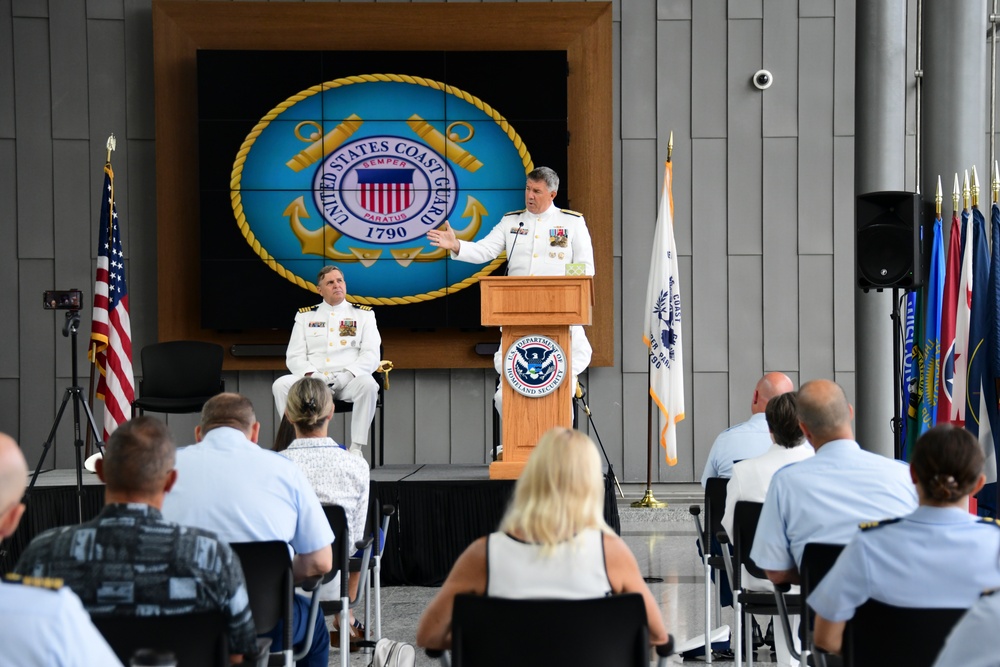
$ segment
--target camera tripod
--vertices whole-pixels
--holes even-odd
[[[29,499],[46,457],[55,440],[58,427],[68,404],[72,398],[73,404],[76,477],[78,517],[79,522],[83,523],[83,489],[82,474],[83,466],[82,455],[84,444],[81,434],[81,406],[87,417],[98,451],[103,452],[102,441],[92,412],[79,384],[77,370],[77,335],[80,322],[80,314],[78,310],[68,310],[66,314],[66,321],[62,331],[63,337],[72,337],[72,386],[66,388],[63,398],[24,497],[26,504]]]

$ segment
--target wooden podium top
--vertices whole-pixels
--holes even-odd
[[[592,310],[594,303],[593,276],[502,276],[481,278],[481,323],[486,326],[517,325],[590,325],[592,321]]]

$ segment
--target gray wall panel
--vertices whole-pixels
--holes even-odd
[[[622,320],[622,369],[626,372],[646,372],[646,355],[642,346],[631,343],[641,341],[645,308],[644,304],[660,189],[655,179],[657,158],[655,140],[623,141],[623,200],[622,223],[622,257],[627,259],[622,263],[621,286]]]
[[[484,462],[484,451],[493,444],[484,440],[485,424],[492,414],[484,413],[482,395],[484,370],[476,369],[457,369],[451,371],[450,382],[451,421],[450,428],[451,449],[449,462],[461,464],[480,464]]]
[[[698,263],[699,272],[692,280],[692,299],[688,317],[693,324],[692,332],[693,352],[689,362],[694,372],[727,370],[728,341],[727,277],[728,273],[727,248],[726,200],[718,194],[726,191],[725,184],[720,182],[726,178],[726,141],[721,139],[701,140],[695,139],[692,146],[692,200],[698,202],[699,218],[692,221],[692,252]]]
[[[415,405],[415,372],[410,370],[390,371],[389,380],[390,386],[385,395],[385,464],[410,463],[415,462],[415,434],[413,426],[416,422]]]
[[[833,260],[834,348],[835,369],[839,372],[855,371],[854,306],[856,275],[854,245],[855,228],[854,165],[854,137],[834,138],[834,256]],[[946,203],[951,198],[946,195]]]
[[[834,17],[835,4],[834,0],[801,0],[799,8],[800,16],[805,17]]]
[[[763,137],[790,137],[798,135],[798,67],[799,63],[798,42],[798,21],[795,15],[797,0],[769,0],[764,8],[762,68],[770,70],[774,77],[774,84],[762,93],[763,117]]]
[[[0,405],[4,405],[4,409],[0,411],[0,432],[6,433],[17,439],[20,430],[19,425],[19,380],[15,378],[2,378],[0,381]]]
[[[600,434],[610,459],[615,469],[620,481],[625,481],[624,452],[623,440],[618,437],[609,437],[624,433],[631,435],[631,442],[635,442],[636,432],[633,424],[625,425],[623,421],[623,374],[611,368],[593,368],[588,373],[588,393],[585,399],[591,410],[596,432]],[[583,427],[583,422],[589,420],[581,408],[579,412],[579,426]],[[593,429],[587,424],[591,437],[596,440]],[[630,437],[625,437],[624,443],[630,442]]]
[[[194,429],[200,423],[200,415],[195,413],[185,414],[168,414],[146,413],[165,421],[174,437],[178,447],[188,446],[195,443]],[[255,412],[257,407],[255,404]]]
[[[763,373],[763,317],[762,256],[731,256],[729,262],[729,323],[732,331],[729,348],[729,369],[730,421],[734,423],[747,419],[745,397],[749,395]]]
[[[119,214],[126,221],[122,228],[122,243],[125,256],[130,257],[130,226],[128,162],[128,147],[126,121],[124,43],[124,25],[122,21],[89,20],[87,24],[88,36],[88,56],[90,76],[88,80],[90,116],[91,155],[92,165],[103,165],[107,156],[106,144],[108,136],[114,132],[117,139],[117,149],[112,155],[112,163],[115,173],[115,199]],[[94,170],[95,188],[100,186],[103,175],[99,168]],[[91,10],[96,9],[103,15],[104,3],[97,3],[97,7],[88,6],[88,16],[92,16]],[[97,245],[96,227],[92,247]]]
[[[54,281],[41,289],[82,289],[86,307],[81,310],[78,351],[80,358],[78,373],[89,377],[89,365],[85,361],[85,352],[89,343],[95,274],[91,259],[90,227],[96,226],[97,212],[90,206],[89,151],[88,142],[79,140],[55,140],[53,144],[53,189],[58,195],[54,201],[55,239]],[[69,346],[56,346],[57,371],[61,377],[71,376],[71,352]]]
[[[0,291],[0,312],[7,313],[7,317],[0,318],[0,340],[4,341],[5,354],[0,354],[0,378],[19,378],[19,354],[20,348],[19,325],[19,293],[18,288],[19,272],[18,249],[16,243],[6,242],[0,245],[0,283],[7,287]],[[0,142],[0,201],[7,211],[15,210],[16,197],[15,190],[15,140],[3,139]],[[12,239],[17,232],[17,217],[8,214],[0,217],[0,238]],[[11,417],[12,423],[17,424],[16,414]]]
[[[98,19],[119,20],[124,19],[123,0],[86,0],[87,8],[87,15],[89,19]]]
[[[691,18],[691,6],[692,0],[657,0],[657,20],[682,20]]]
[[[123,211],[119,210],[119,217],[124,220],[123,244],[129,259],[127,276],[130,304],[156,303],[157,293],[157,275],[155,189],[155,146],[153,142],[142,140],[128,140],[129,157],[127,178],[121,182],[129,184],[130,196],[129,217],[125,220]],[[158,314],[155,310],[144,312],[144,317],[131,319],[133,345],[143,345],[157,341]],[[121,194],[116,184],[116,195]],[[119,173],[116,169],[116,183]]]
[[[656,70],[657,58],[650,58],[649,53],[656,53],[656,0],[631,0],[622,7],[621,19],[621,134],[623,139],[639,139],[656,138]]]
[[[416,445],[415,463],[447,463],[451,452],[449,428],[451,417],[451,406],[442,398],[449,395],[450,371],[426,370],[416,375],[414,392]]]
[[[153,69],[152,48],[152,33],[151,0],[125,0],[124,8],[125,14],[125,82],[127,113],[127,135],[129,139],[146,139],[151,141],[155,138],[154,115],[154,80],[148,74]]]
[[[855,404],[856,388],[856,376],[854,372],[836,372],[834,380],[842,387],[849,402],[853,405]]]
[[[833,32],[834,22],[830,19],[807,19],[800,22],[800,52],[801,56],[799,113],[800,123],[799,162],[801,193],[799,200],[799,249],[802,254],[829,253],[833,251],[833,157],[833,87],[832,83],[833,61]]]
[[[14,71],[13,42],[13,22],[11,14],[11,0],[0,0],[0,138],[9,138],[15,136]]]
[[[733,19],[757,19],[762,18],[763,14],[762,0],[728,0],[728,18]]]
[[[622,379],[623,421],[623,459],[622,470],[618,472],[620,479],[639,482],[645,482],[647,475],[647,408],[648,386],[646,373],[624,373]]]
[[[798,266],[795,260],[797,249],[797,225],[793,214],[797,209],[797,140],[793,138],[763,139],[763,180],[765,205],[763,263],[764,346],[764,369],[797,369],[799,340],[797,323],[798,303],[797,280]]]
[[[14,0],[11,10],[12,17],[28,17],[45,18],[49,16],[47,0]]]
[[[235,390],[250,399],[253,404],[258,421],[261,425],[260,430],[259,444],[266,448],[271,448],[279,421],[275,408],[271,388],[275,375],[272,371],[245,371],[239,373],[238,382],[234,383],[227,379],[226,390]]]
[[[697,419],[690,424],[694,434],[693,480],[699,481],[712,445],[718,434],[730,426],[729,384],[728,373],[709,373],[695,372],[693,378],[693,389],[694,403],[699,406],[705,406],[698,412]],[[749,406],[750,393],[748,393],[745,400],[740,399],[739,404],[743,406]],[[748,415],[736,421],[743,421]],[[744,407],[743,411],[748,411],[749,407]]]
[[[855,0],[836,0],[834,83],[834,132],[836,136],[854,135],[855,102],[855,17],[856,13]]]
[[[16,168],[18,233],[17,237],[19,258],[53,258],[52,161],[49,45],[47,20],[17,17],[14,21],[14,54],[16,131],[17,135]]]
[[[728,102],[729,106],[727,184],[728,210],[728,251],[730,255],[745,254],[758,254],[762,251],[761,224],[762,207],[760,177],[762,153],[761,123],[762,117],[762,93],[751,84],[750,77],[760,66],[762,51],[762,21],[754,20],[729,21],[730,36],[728,62]]]
[[[657,35],[657,50],[659,66],[657,72],[657,159],[660,188],[662,188],[662,175],[667,154],[670,134],[674,132],[673,176],[675,238],[679,254],[691,255],[692,200],[691,195],[691,168],[692,144],[690,135],[691,119],[691,104],[688,96],[676,94],[680,90],[689,90],[691,83],[691,21],[659,21]]]
[[[697,138],[726,137],[727,127],[727,82],[726,75],[728,26],[726,18],[727,0],[699,0],[692,3],[692,31],[698,38],[692,40],[692,58],[697,76],[693,76],[690,95],[692,108],[699,112],[692,116],[691,135]]]
[[[52,110],[52,134],[54,138],[75,139],[88,139],[87,58],[87,38],[85,5],[73,2],[51,16],[49,23],[49,34],[51,42]]]
[[[820,378],[832,378],[834,371],[833,346],[834,329],[833,302],[833,259],[831,255],[800,256],[799,283],[800,317],[799,326],[802,344],[800,348],[800,372],[802,381]]]
[[[34,467],[55,416],[56,385],[54,355],[55,345],[69,346],[69,340],[56,335],[63,325],[64,320],[62,312],[42,310],[39,303],[39,292],[52,282],[53,261],[46,259],[25,259],[20,259],[17,290],[18,298],[20,355],[21,360],[18,407],[20,431],[18,437],[29,466]],[[61,443],[61,451],[70,451],[72,442]]]

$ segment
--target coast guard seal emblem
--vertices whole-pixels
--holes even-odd
[[[547,337],[534,335],[520,338],[511,345],[504,358],[503,374],[510,386],[520,394],[531,397],[539,397],[547,395],[559,387],[566,375],[567,360],[563,349],[553,340]]]
[[[496,109],[471,94],[438,81],[400,74],[360,74],[317,84],[280,102],[253,127],[237,152],[230,179],[230,196],[233,213],[244,239],[267,267],[300,287],[317,292],[313,279],[321,266],[332,262],[341,267],[352,290],[351,301],[366,305],[403,305],[439,298],[471,286],[503,264],[502,257],[484,266],[446,261],[448,252],[430,245],[425,233],[448,222],[461,240],[475,241],[485,237],[504,213],[523,205],[524,178],[534,165],[518,133]]]

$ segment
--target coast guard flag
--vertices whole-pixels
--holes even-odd
[[[942,220],[936,219],[933,226],[930,262],[923,306],[924,324],[922,371],[921,385],[922,391],[919,412],[919,434],[924,433],[937,423],[938,396],[941,340],[941,312],[945,277],[944,254],[942,235]]]
[[[128,297],[119,224],[114,198],[113,172],[109,162],[104,167],[105,177],[101,198],[100,229],[92,324],[90,360],[96,364],[101,374],[97,388],[97,396],[105,401],[103,436],[105,442],[117,426],[129,418],[134,397],[134,385]]]
[[[973,232],[971,240],[973,248],[973,289],[970,319],[968,383],[966,393],[966,413],[965,428],[979,439],[981,427],[988,426],[988,414],[985,409],[982,388],[987,368],[988,344],[989,263],[990,259],[983,215],[978,208],[973,208]],[[997,482],[997,470],[993,446],[984,447],[986,483]]]
[[[947,254],[941,316],[941,357],[938,396],[937,423],[948,423],[952,412],[952,403],[954,386],[956,321],[961,270],[961,231],[957,210],[953,215]]]
[[[645,306],[646,310],[642,339],[648,348],[650,364],[649,392],[661,415],[660,444],[666,451],[666,462],[672,466],[677,464],[676,441],[676,423],[684,419],[683,371],[681,325],[681,309],[678,262],[673,232],[672,163],[667,161],[664,182],[656,223]]]

